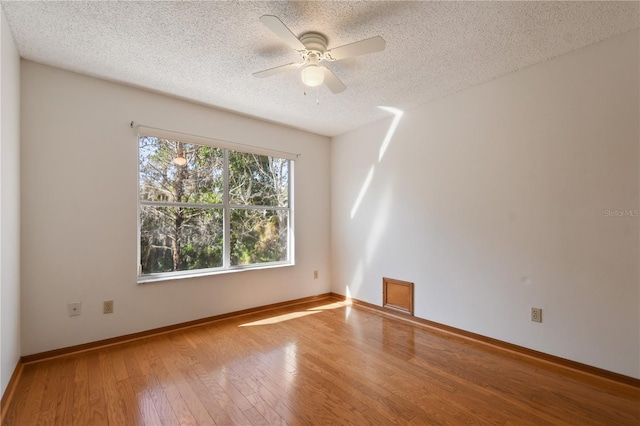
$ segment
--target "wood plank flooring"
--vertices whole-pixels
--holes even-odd
[[[233,318],[128,343],[25,365],[5,420],[6,425],[266,425],[338,424],[409,425],[479,424],[514,425],[640,425],[640,389],[532,359],[434,330],[417,326],[365,309],[330,299]]]

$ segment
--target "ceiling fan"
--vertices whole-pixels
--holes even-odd
[[[345,91],[346,87],[334,73],[326,67],[318,64],[322,61],[335,61],[366,54],[385,50],[385,40],[379,36],[374,37],[327,50],[327,40],[325,36],[317,32],[306,32],[298,38],[291,31],[278,17],[270,15],[263,15],[259,20],[286,43],[300,54],[302,58],[302,63],[292,63],[254,73],[253,76],[260,78],[268,77],[288,70],[302,68],[301,77],[304,84],[311,87],[318,86],[323,83],[335,94]]]

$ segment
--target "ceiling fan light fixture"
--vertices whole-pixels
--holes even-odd
[[[184,166],[188,163],[187,162],[186,158],[180,155],[181,156],[175,157],[173,161],[176,165],[180,166]]]
[[[304,68],[301,73],[301,77],[302,81],[306,86],[313,87],[321,85],[324,81],[324,72],[321,68],[316,65],[312,64]]]

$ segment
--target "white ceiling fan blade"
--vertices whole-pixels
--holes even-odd
[[[384,39],[380,36],[376,36],[371,38],[345,45],[327,51],[325,55],[331,60],[339,60],[351,57],[372,53],[384,50],[386,43]]]
[[[304,45],[278,17],[271,15],[264,15],[258,19],[268,28],[282,39],[286,43],[291,47],[296,50],[305,50],[306,48]]]
[[[319,67],[324,71],[324,83],[334,94],[338,94],[346,89],[346,87],[340,80],[331,70],[323,66]]]
[[[262,78],[269,77],[276,74],[289,70],[296,68],[298,68],[303,64],[295,63],[291,63],[289,64],[280,66],[253,73],[252,75],[255,77]]]

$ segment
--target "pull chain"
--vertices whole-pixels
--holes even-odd
[[[316,105],[320,106],[320,99],[319,92],[320,86],[317,86],[313,89],[315,89],[315,93],[314,94],[316,99],[315,100]],[[303,95],[306,96],[307,96],[307,91],[305,88],[303,91]]]

